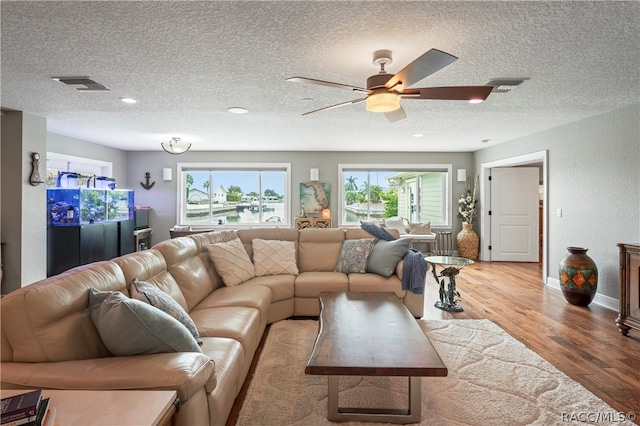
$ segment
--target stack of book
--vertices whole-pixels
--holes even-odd
[[[55,410],[50,404],[50,398],[42,398],[42,392],[39,388],[38,390],[30,391],[1,399],[0,414],[0,422],[2,426],[49,426],[54,424]]]

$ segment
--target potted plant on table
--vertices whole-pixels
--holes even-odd
[[[472,191],[471,186],[470,178],[467,179],[467,186],[465,191],[458,200],[458,216],[462,223],[462,229],[457,236],[457,244],[460,257],[467,258],[473,260],[477,260],[478,254],[479,238],[473,228],[473,224],[477,216],[477,210],[478,202],[476,198],[476,192],[478,184],[478,178],[477,175]]]

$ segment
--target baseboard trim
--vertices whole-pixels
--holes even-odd
[[[599,293],[596,293],[595,297],[591,303],[593,303],[612,310],[618,312],[619,308],[619,300]],[[547,277],[546,284],[549,287],[561,291],[559,280],[557,278]]]

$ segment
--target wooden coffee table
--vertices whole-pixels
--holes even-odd
[[[320,327],[313,351],[305,369],[306,374],[328,376],[328,420],[337,422],[356,421],[381,422],[401,424],[421,422],[421,376],[447,376],[448,369],[412,315],[404,306],[395,294],[375,292],[323,292],[320,296],[321,308]],[[408,376],[408,409],[350,408],[338,407],[338,378],[346,375],[367,376]]]

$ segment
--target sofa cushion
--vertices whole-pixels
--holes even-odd
[[[143,281],[133,280],[131,287],[131,297],[151,305],[170,315],[184,325],[194,337],[199,342],[199,333],[194,323],[186,312],[173,298],[156,287]]]
[[[317,228],[309,228],[299,231],[298,260],[298,267],[300,272],[334,272],[343,242],[345,239],[345,233],[343,229],[335,228],[315,229]]]
[[[293,275],[297,275],[299,271],[296,262],[296,257],[295,246],[293,242],[289,241],[254,239],[252,243],[253,249],[253,259],[255,267],[255,276],[278,275],[284,274]]]
[[[325,291],[334,292],[344,292],[348,291],[349,285],[349,275],[337,272],[303,272],[296,278],[295,287],[295,298],[318,298],[320,294]],[[320,303],[317,299],[315,303]]]
[[[230,241],[212,244],[206,246],[216,270],[221,277],[226,286],[232,286],[240,284],[255,276],[255,268],[241,242],[238,238]]]
[[[340,255],[334,272],[353,273],[365,273],[366,271],[367,262],[375,241],[373,238],[363,238],[365,239],[345,240],[343,243]]]
[[[182,324],[171,316],[152,306],[138,300],[129,298],[120,292],[114,291],[103,292],[91,288],[89,295],[89,308],[90,316],[96,327],[105,345],[114,356],[124,356],[169,352],[201,352],[196,340]]]
[[[367,273],[363,274],[349,274],[349,292],[392,292],[400,298],[405,298],[406,291],[402,289],[402,283],[398,276],[394,275],[387,277],[372,273]]]
[[[366,271],[388,277],[394,273],[397,263],[404,257],[411,243],[411,239],[399,239],[391,241],[379,240],[375,245],[370,255]]]

